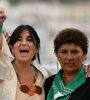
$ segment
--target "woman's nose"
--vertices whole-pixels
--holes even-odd
[[[22,43],[24,45],[26,45],[27,41],[25,40],[23,40]]]
[[[69,60],[73,59],[73,55],[70,53],[67,54],[67,59]]]

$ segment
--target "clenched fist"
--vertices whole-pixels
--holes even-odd
[[[5,21],[7,17],[5,13],[3,8],[0,8],[0,27],[4,21]]]

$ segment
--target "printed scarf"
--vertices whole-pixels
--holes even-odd
[[[56,75],[53,81],[53,83],[50,90],[49,91],[47,98],[47,100],[67,100],[68,96],[79,87],[83,84],[85,83],[85,74],[84,67],[82,67],[79,72],[73,80],[65,86],[65,85],[62,78],[63,70],[61,69]]]

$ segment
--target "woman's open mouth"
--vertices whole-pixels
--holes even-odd
[[[25,49],[21,49],[23,50],[20,50],[20,54],[23,55],[27,55],[29,51]]]

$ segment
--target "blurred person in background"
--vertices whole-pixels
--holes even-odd
[[[77,29],[71,28],[67,28],[58,33],[54,41],[54,51],[56,56],[60,63],[61,67],[61,68],[56,75],[54,75],[48,78],[45,83],[45,88],[46,100],[90,100],[90,77],[86,78],[85,75],[85,69],[84,71],[85,65],[83,63],[86,58],[86,56],[88,52],[88,40],[84,33]]]

